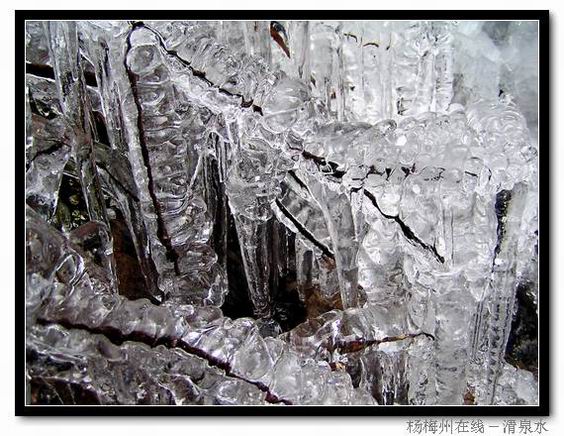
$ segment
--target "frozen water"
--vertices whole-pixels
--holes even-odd
[[[516,341],[517,290],[523,288],[537,313],[538,165],[538,27],[532,22],[422,22],[178,21],[168,22],[84,21],[26,23],[26,170],[28,403],[166,404],[537,404],[536,342],[524,362],[509,354],[508,340]]]

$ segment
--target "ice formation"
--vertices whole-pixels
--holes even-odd
[[[537,22],[512,22],[124,21],[26,22],[26,358],[28,404],[412,404],[537,404],[538,190]]]

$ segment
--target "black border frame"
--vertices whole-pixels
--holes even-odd
[[[44,10],[15,10],[15,17],[15,166],[15,217],[16,251],[15,274],[16,279],[15,300],[15,416],[22,416],[548,416],[550,411],[549,336],[549,285],[549,156],[550,152],[549,133],[550,106],[549,101],[549,26],[550,14],[548,10],[402,10],[334,10],[330,11],[314,10],[228,10],[171,11],[157,10],[114,10],[110,11],[90,10]],[[300,406],[100,406],[46,406],[25,404],[25,309],[25,250],[20,238],[25,238],[25,163],[24,140],[25,124],[23,95],[25,91],[25,20],[76,20],[93,19],[108,20],[131,19],[148,19],[177,20],[182,18],[215,20],[236,19],[268,19],[387,20],[530,20],[539,22],[539,148],[543,148],[539,157],[539,293],[542,302],[539,309],[539,405],[535,406]]]

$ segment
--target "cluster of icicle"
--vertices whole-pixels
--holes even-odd
[[[531,372],[514,368],[504,360],[519,282],[536,282],[537,178],[536,110],[527,97],[536,85],[536,71],[514,49],[533,45],[535,29],[525,23],[512,23],[498,41],[484,23],[408,22],[93,22],[27,22],[27,123],[26,224],[27,252],[26,315],[28,402],[80,404],[458,404],[535,404],[537,382]],[[329,307],[286,332],[275,321],[273,299],[277,278],[285,271],[294,271],[297,291],[306,307],[313,293]],[[110,223],[116,209],[126,222],[143,278],[137,285],[144,298],[132,300],[121,294]],[[234,221],[253,318],[229,319],[220,310],[230,289],[227,271],[229,221]],[[78,180],[86,203],[89,221],[76,229],[58,229],[53,226],[63,174]],[[95,114],[102,114],[108,141],[96,129]],[[53,71],[52,79],[36,72]]]

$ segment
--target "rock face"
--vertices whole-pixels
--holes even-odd
[[[538,192],[537,23],[528,22],[190,22],[27,22],[26,143],[26,344],[27,402],[31,404],[412,404],[537,404]]]

